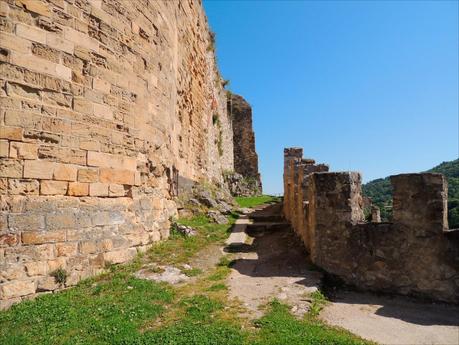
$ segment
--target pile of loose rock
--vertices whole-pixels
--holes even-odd
[[[183,235],[187,237],[195,236],[197,233],[195,229],[189,226],[188,226],[181,224],[175,223],[173,226],[175,227],[176,231]]]
[[[228,220],[226,216],[232,213],[237,207],[235,202],[228,190],[206,187],[196,184],[186,196],[182,196],[181,200],[178,200],[178,211],[179,217],[186,218],[190,218],[194,215],[201,214],[205,214],[213,221],[218,224],[227,224]]]
[[[238,173],[225,174],[225,181],[232,195],[237,196],[253,196],[261,194],[261,187],[259,179],[255,178],[248,178]]]

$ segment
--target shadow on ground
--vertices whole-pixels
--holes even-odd
[[[382,317],[393,318],[417,325],[431,325],[454,326],[459,326],[459,306],[440,303],[431,303],[404,296],[375,294],[367,292],[361,292],[345,290],[337,291],[336,297],[331,301],[336,304],[348,304],[359,308],[365,310],[365,306],[372,306],[366,310],[372,309],[374,314]],[[459,328],[458,330],[458,342],[459,340]]]
[[[245,228],[246,233],[253,238],[252,242],[242,240],[231,244],[225,248],[226,252],[235,253],[236,259],[231,267],[234,271],[229,280],[231,294],[244,302],[248,309],[256,310],[261,304],[272,298],[277,298],[294,305],[306,300],[304,296],[321,285],[322,272],[316,269],[309,259],[303,244],[281,216],[281,204],[275,204],[255,211],[248,216],[254,221]],[[383,295],[338,289],[332,301],[321,314],[321,318],[331,324],[345,328],[365,338],[386,344],[459,344],[459,306],[429,303],[407,297]]]
[[[280,215],[280,210],[281,204],[275,204],[262,209],[255,211],[249,216],[255,223],[247,225],[246,233],[253,238],[252,244],[244,243],[232,243],[224,248],[225,252],[242,254],[247,253],[255,254],[248,257],[240,257],[233,261],[232,268],[241,274],[246,276],[257,277],[299,277],[304,278],[296,283],[306,286],[317,286],[317,271],[308,259],[308,255],[300,239],[294,234],[289,225]],[[314,277],[313,281],[309,282],[307,278],[311,273]]]

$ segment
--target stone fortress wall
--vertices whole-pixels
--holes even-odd
[[[430,173],[396,175],[391,177],[393,189],[393,220],[389,223],[381,223],[377,214],[372,222],[364,222],[361,176],[356,172],[328,172],[328,166],[315,164],[314,160],[304,159],[302,148],[286,148],[284,152],[284,198],[283,213],[305,245],[310,255],[312,262],[329,273],[338,276],[348,284],[364,289],[424,297],[435,300],[459,303],[459,229],[448,231],[447,216],[447,182],[443,175]]]
[[[173,197],[177,194],[179,178],[194,181],[205,180],[223,184],[223,171],[234,169],[232,120],[228,117],[226,96],[214,57],[214,41],[200,0],[166,1],[130,0],[1,0],[0,5],[0,275],[0,307],[6,307],[24,298],[33,297],[38,292],[55,290],[59,287],[50,273],[60,268],[68,272],[67,286],[99,272],[109,263],[125,262],[154,242],[168,237],[171,217],[177,213]]]
[[[233,129],[234,159],[234,171],[243,178],[235,185],[242,186],[241,190],[245,187],[246,191],[238,190],[236,194],[262,194],[262,188],[261,177],[258,168],[258,156],[255,147],[255,135],[252,122],[252,108],[248,102],[241,96],[231,93],[228,97],[228,115],[232,117]]]

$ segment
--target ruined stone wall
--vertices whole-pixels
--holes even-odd
[[[33,297],[37,292],[55,290],[58,286],[49,274],[61,267],[68,272],[67,286],[98,272],[108,263],[125,262],[152,243],[169,236],[169,217],[177,214],[174,200],[179,176],[191,180],[204,179],[222,183],[222,171],[233,168],[232,123],[227,113],[226,98],[214,58],[214,43],[200,1],[56,0],[1,0],[0,5],[0,193],[0,308],[26,297]],[[219,126],[213,119],[217,115]]]
[[[360,173],[353,172],[314,172],[304,177],[307,173],[303,163],[297,162],[295,168],[303,171],[303,177],[299,176],[296,180],[294,174],[286,172],[287,179],[284,183],[295,187],[286,190],[285,200],[292,200],[290,193],[303,193],[303,210],[297,205],[300,201],[299,197],[291,204],[287,204],[289,218],[296,232],[302,237],[314,263],[328,272],[339,276],[347,283],[364,289],[413,295],[448,302],[459,302],[459,230],[448,230],[446,214],[447,186],[445,178],[439,174],[404,174],[390,177],[394,191],[393,202],[393,223],[364,223]],[[301,221],[294,218],[301,217],[301,211],[304,215]]]
[[[303,150],[300,148],[288,148],[284,150],[284,193],[283,214],[286,219],[291,223],[294,230],[303,241],[309,251],[309,245],[310,229],[308,224],[309,204],[309,175],[314,172],[328,171],[329,167],[324,164],[316,164],[313,159],[303,159]]]
[[[242,97],[238,95],[230,93],[228,98],[227,107],[229,116],[232,118],[233,124],[234,161],[234,171],[242,176],[248,186],[246,188],[249,192],[244,194],[262,194],[262,189],[261,178],[258,169],[258,156],[255,147],[255,136],[252,123],[252,109],[248,102]],[[237,178],[233,183],[241,185],[244,181],[239,182]],[[240,189],[244,189],[243,185]]]

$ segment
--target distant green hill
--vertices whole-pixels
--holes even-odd
[[[444,162],[426,172],[442,173],[447,177],[448,183],[448,210],[449,228],[459,228],[459,159],[447,162]],[[371,198],[374,204],[378,205],[381,209],[381,215],[383,220],[390,220],[392,207],[392,187],[389,179],[387,176],[386,178],[373,180],[363,185],[363,194]]]

